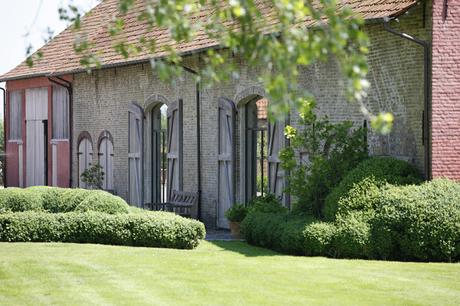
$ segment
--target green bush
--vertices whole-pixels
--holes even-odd
[[[344,258],[368,258],[371,253],[371,246],[370,235],[371,231],[369,221],[369,215],[364,212],[354,212],[344,216],[346,217],[339,216],[335,222],[337,230],[333,242],[334,249],[337,257]]]
[[[173,214],[164,212],[147,212],[143,214],[109,214],[94,212],[46,213],[45,212],[28,212],[8,213],[0,214],[0,241],[15,242],[59,242],[92,243],[138,246],[178,248],[190,249],[196,247],[201,239],[205,238],[205,229],[203,224],[195,220],[183,218]]]
[[[284,207],[278,198],[273,194],[266,194],[268,195],[254,197],[247,205],[249,212],[253,212],[258,211],[256,212],[271,213],[288,213],[288,208]]]
[[[361,163],[352,170],[347,173],[339,184],[334,188],[332,190],[326,198],[323,213],[326,220],[334,221],[338,210],[338,204],[341,198],[346,197],[348,193],[353,187],[356,184],[368,178],[372,178],[373,182],[377,187],[381,187],[388,183],[395,185],[404,185],[421,183],[422,179],[418,170],[408,163],[391,157],[371,157]],[[358,205],[359,200],[355,200],[355,205]]]
[[[225,215],[227,219],[231,222],[240,222],[246,217],[248,209],[242,204],[235,204],[225,212]]]
[[[377,207],[376,214],[372,221],[372,239],[374,252],[376,257],[386,259],[445,261],[460,260],[460,184],[446,179],[438,179],[418,186],[409,186],[393,187],[382,191]]]
[[[290,173],[286,190],[296,199],[293,206],[296,211],[313,215],[318,218],[322,218],[326,197],[333,187],[337,186],[346,174],[368,156],[367,151],[367,146],[364,135],[368,132],[363,128],[358,128],[349,121],[338,123],[331,123],[327,117],[317,118],[313,107],[308,107],[301,112],[298,124],[301,128],[297,129],[287,125],[285,132],[291,143],[279,153],[282,168]],[[308,156],[308,162],[303,158],[298,158],[299,151]]]
[[[370,176],[365,178],[359,182],[355,183],[351,189],[343,196],[338,200],[337,214],[335,218],[339,218],[340,216],[344,217],[351,213],[356,212],[362,212],[367,214],[372,215],[381,193],[381,188],[385,187],[378,187],[382,184],[376,180],[374,176]]]
[[[302,255],[304,252],[304,245],[302,233],[306,225],[313,221],[312,217],[299,216],[280,213],[270,213],[254,211],[248,213],[247,217],[243,221],[241,225],[241,230],[247,242],[259,246],[268,248],[285,253],[298,255]]]
[[[57,213],[62,211],[63,203],[62,194],[70,189],[45,186],[35,186],[25,189],[36,194],[41,197],[42,205],[43,209],[50,212]]]
[[[75,211],[92,211],[103,212],[108,214],[129,213],[129,206],[122,198],[113,195],[105,191],[99,190],[95,190],[78,205],[75,209]]]
[[[96,191],[94,190],[80,189],[76,188],[78,189],[65,189],[61,196],[62,201],[60,202],[62,206],[55,212],[69,212],[74,211],[77,207],[79,205],[88,197],[93,193]]]
[[[304,254],[312,256],[335,256],[335,251],[333,246],[333,242],[336,235],[337,229],[333,223],[323,222],[319,221],[307,225],[302,233],[304,241]]]
[[[40,195],[32,191],[26,190],[19,188],[6,188],[0,190],[0,213],[5,212],[12,211],[10,212],[30,211],[28,210],[38,211],[43,209]]]
[[[56,213],[76,211],[94,211],[103,212],[111,214],[122,213],[126,213],[130,212],[129,205],[121,198],[113,195],[105,191],[99,190],[74,189],[43,186],[34,186],[20,191],[23,192],[30,192],[35,194],[41,199],[42,203],[41,205],[45,211]]]

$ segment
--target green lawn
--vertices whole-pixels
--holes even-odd
[[[93,304],[97,305],[112,304],[132,305],[136,304],[241,305],[251,304],[268,305],[346,304],[377,305],[381,304],[402,305],[460,305],[460,264],[440,264],[387,262],[299,257],[286,256],[238,242],[203,242],[195,251],[72,244],[0,243],[0,305],[35,305],[39,304],[84,305]]]

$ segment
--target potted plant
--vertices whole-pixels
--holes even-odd
[[[246,216],[247,214],[247,208],[242,204],[235,204],[229,209],[225,212],[225,217],[229,220],[230,224],[230,228],[232,236],[236,239],[240,239],[241,238],[240,231],[240,224]]]

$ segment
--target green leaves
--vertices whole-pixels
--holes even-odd
[[[228,81],[239,77],[240,63],[244,62],[251,69],[257,69],[259,82],[264,86],[270,100],[271,113],[278,118],[283,117],[293,108],[299,108],[303,112],[302,100],[314,101],[312,95],[299,84],[299,74],[314,62],[336,60],[345,81],[345,93],[350,101],[359,101],[364,113],[373,122],[372,126],[382,133],[388,133],[392,126],[388,116],[373,116],[365,109],[363,101],[366,97],[369,84],[366,79],[368,68],[366,56],[368,52],[369,41],[367,35],[362,31],[363,19],[355,15],[349,8],[334,0],[309,1],[299,0],[269,0],[265,1],[241,0],[220,1],[216,0],[157,0],[146,0],[144,6],[139,5],[133,0],[118,0],[118,13],[113,15],[107,29],[114,41],[113,46],[117,53],[127,59],[142,52],[152,55],[154,68],[164,81],[169,81],[181,74],[181,50],[176,48],[180,44],[206,38],[213,39],[219,48],[200,53],[201,60],[205,64],[199,72],[199,78],[207,88],[216,83]],[[89,69],[100,66],[97,54],[91,52],[97,43],[89,40],[81,27],[81,12],[73,4],[59,10],[61,18],[73,23],[75,29],[82,31],[74,48],[82,57],[81,64]],[[137,14],[138,22],[145,22],[147,28],[152,32],[167,28],[167,43],[164,35],[158,36],[154,33],[147,33],[138,38],[136,42],[128,41],[122,34],[130,35],[132,23],[127,24],[126,19],[128,14]],[[161,62],[155,58],[160,52],[162,56]]]

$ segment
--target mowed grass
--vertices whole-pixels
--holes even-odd
[[[460,265],[444,263],[412,263],[347,260],[285,256],[264,249],[253,247],[241,242],[203,242],[196,250],[183,250],[125,247],[82,244],[28,243],[0,243],[0,305],[105,305],[109,304],[126,305],[313,305],[319,304],[336,305],[460,305]]]

